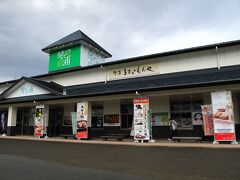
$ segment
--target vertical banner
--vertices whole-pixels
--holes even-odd
[[[72,134],[75,135],[77,134],[77,113],[75,112],[71,112],[72,126]]]
[[[34,134],[35,136],[39,136],[39,137],[44,135],[44,134],[45,126],[44,128],[45,123],[44,120],[45,122],[44,111],[44,106],[42,105],[38,105],[40,106],[36,106],[35,122]]]
[[[143,97],[139,98],[134,98],[134,139],[137,140],[150,140],[150,129],[149,125],[150,125],[148,116],[149,108],[149,98],[147,97]]]
[[[7,120],[6,113],[7,112],[2,112],[1,115],[1,132],[2,134],[6,133]]]
[[[88,102],[80,102],[82,103],[77,103],[77,129],[76,138],[83,139],[87,139],[88,137],[88,128],[87,124],[88,118]]]
[[[203,105],[201,106],[202,110],[203,120],[204,131],[204,135],[207,136],[212,136],[214,135],[213,120],[212,106],[210,105]]]
[[[211,93],[212,105],[213,114],[214,130],[214,135],[215,141],[236,141],[235,130],[234,118],[233,113],[233,105],[232,100],[231,91],[222,91],[220,92],[213,92]]]

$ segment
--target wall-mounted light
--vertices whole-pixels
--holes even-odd
[[[142,96],[138,91],[134,92],[137,94],[135,95],[142,97]]]

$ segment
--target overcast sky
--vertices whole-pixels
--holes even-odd
[[[240,39],[240,0],[151,0],[0,0],[0,81],[4,81],[9,80],[23,76],[30,76],[48,73],[48,54],[42,52],[41,49],[61,38],[77,30],[81,30],[114,56],[109,60],[116,60],[143,55],[156,53],[202,45]]]

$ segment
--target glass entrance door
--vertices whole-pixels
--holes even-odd
[[[34,119],[35,109],[30,107],[26,107],[22,108],[18,108],[17,112],[16,127],[16,134],[23,135],[34,135]]]
[[[49,133],[48,131],[49,136],[59,136],[61,132],[61,128],[63,124],[63,107],[61,106],[53,106],[51,107],[50,105],[49,110],[49,127],[48,125]]]

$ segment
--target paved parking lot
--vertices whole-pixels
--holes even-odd
[[[140,146],[101,144],[72,143],[45,141],[37,141],[6,139],[1,138],[0,141],[0,179],[65,179],[240,179],[240,148],[218,148],[184,147],[150,146]]]

